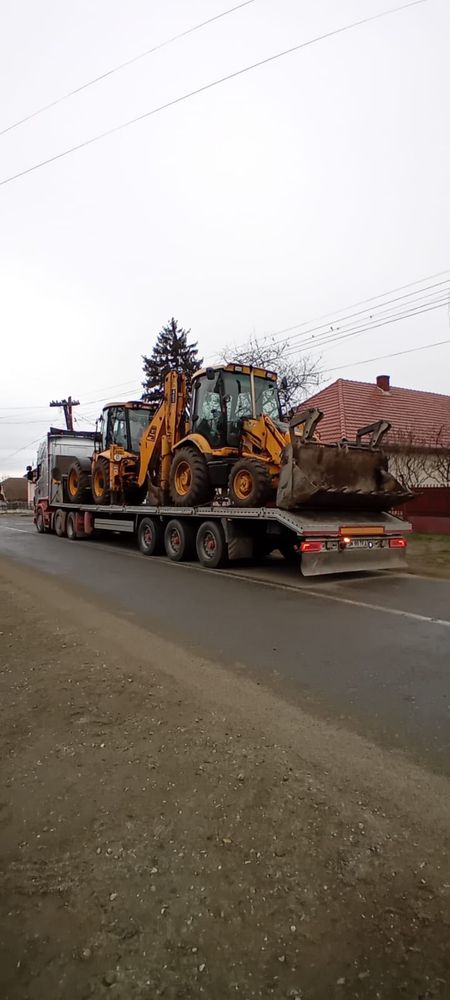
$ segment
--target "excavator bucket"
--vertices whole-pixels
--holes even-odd
[[[390,428],[388,421],[381,421],[358,430],[355,442],[342,441],[336,444],[321,444],[314,430],[324,414],[316,408],[296,414],[289,425],[290,442],[284,449],[277,496],[277,506],[286,510],[293,510],[299,507],[383,511],[403,503],[413,496],[388,472],[388,460],[379,447],[380,440]],[[369,438],[368,443],[362,443],[365,437]]]

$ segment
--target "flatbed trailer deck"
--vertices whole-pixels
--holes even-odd
[[[42,499],[36,506],[35,520],[38,531],[53,531],[70,539],[87,538],[101,532],[133,534],[142,553],[148,556],[165,554],[174,561],[197,559],[206,567],[218,568],[230,560],[260,558],[277,549],[288,560],[297,564],[300,572],[306,576],[369,570],[404,569],[406,564],[406,537],[411,528],[409,523],[390,513],[373,513],[339,510],[314,510],[284,511],[276,507],[237,508],[219,503],[198,507],[155,506],[147,503],[138,506],[81,504],[76,506],[64,502],[56,505]]]

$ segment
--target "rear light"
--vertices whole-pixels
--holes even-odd
[[[389,546],[393,548],[406,548],[407,544],[407,542],[405,538],[390,538],[389,541]]]
[[[302,541],[300,547],[300,551],[303,553],[314,552],[318,552],[322,551],[324,547],[324,543],[321,541]]]

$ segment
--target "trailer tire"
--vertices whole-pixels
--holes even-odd
[[[99,458],[95,463],[92,472],[92,494],[95,505],[107,505],[111,503],[110,476],[109,462],[107,458]]]
[[[138,535],[138,545],[140,550],[143,555],[150,556],[161,554],[164,550],[164,533],[162,523],[158,520],[148,517],[144,517],[139,523],[137,535]]]
[[[35,523],[36,529],[38,533],[45,533],[45,524],[44,515],[42,509],[39,507],[37,510],[35,518]]]
[[[87,460],[82,461],[75,459],[69,467],[67,475],[66,489],[68,501],[72,503],[87,503],[92,499],[91,486],[90,462]]]
[[[272,480],[266,465],[262,462],[256,460],[243,458],[235,463],[230,473],[228,488],[230,498],[234,506],[241,507],[256,507],[263,506],[269,498],[272,488]]]
[[[189,522],[180,519],[171,519],[167,525],[164,534],[164,543],[166,555],[173,561],[186,561],[192,559],[195,555],[196,550],[195,543],[195,526]]]
[[[211,484],[207,465],[204,455],[194,447],[186,447],[176,450],[172,460],[169,477],[169,490],[171,502],[176,506],[196,506],[208,503],[212,498],[214,490]]]
[[[55,514],[53,520],[53,529],[55,533],[58,537],[66,537],[66,515],[64,511],[60,509],[58,509]]]
[[[72,541],[77,540],[78,536],[77,529],[77,516],[76,512],[70,511],[67,517],[66,526],[66,534],[68,539]]]
[[[228,554],[224,531],[220,522],[212,521],[203,521],[197,532],[196,543],[196,547],[198,558],[202,566],[212,568],[219,568],[225,565],[228,560]]]

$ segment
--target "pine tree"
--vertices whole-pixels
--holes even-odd
[[[143,367],[144,375],[142,399],[149,402],[160,403],[162,396],[165,376],[170,369],[186,375],[189,391],[192,376],[195,371],[201,367],[203,359],[198,358],[197,343],[188,343],[188,338],[190,331],[178,326],[178,322],[172,317],[168,324],[164,326],[158,335],[155,345],[150,356],[143,356]]]

